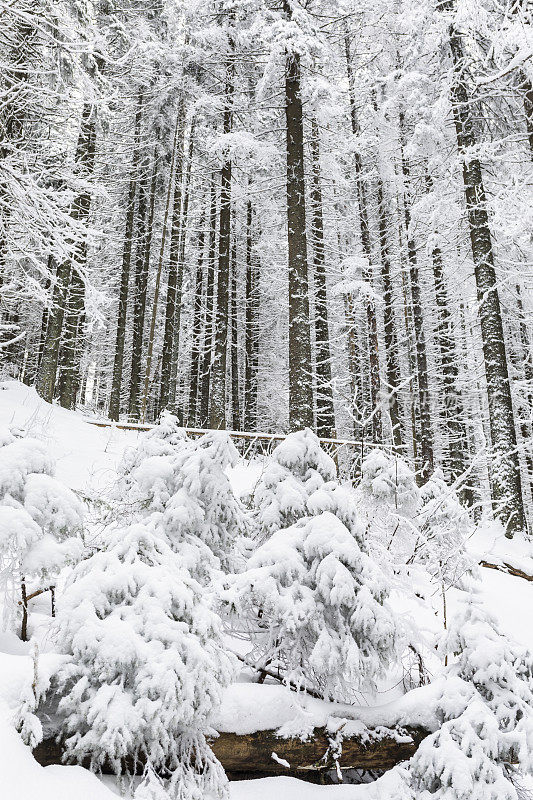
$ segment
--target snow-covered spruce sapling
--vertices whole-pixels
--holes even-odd
[[[225,598],[231,613],[236,615],[239,627],[246,624],[253,646],[251,657],[258,670],[270,665],[288,681],[315,691],[325,698],[351,701],[358,690],[373,690],[387,668],[399,656],[400,640],[396,619],[386,601],[388,590],[383,575],[367,554],[361,537],[350,530],[336,515],[326,510],[313,517],[301,519],[293,525],[276,532],[252,555],[244,572],[229,579]]]
[[[233,571],[239,562],[239,540],[247,536],[250,525],[245,509],[233,493],[226,472],[227,467],[236,464],[238,454],[228,434],[221,432],[209,433],[194,441],[186,438],[182,430],[171,426],[171,418],[166,418],[165,424],[170,426],[170,436],[159,438],[152,434],[148,440],[141,439],[136,451],[130,451],[122,468],[122,476],[119,486],[127,504],[129,519],[138,520],[157,512],[163,515],[162,520],[171,546],[180,548],[182,556],[189,547],[194,551],[199,547],[205,551],[202,558],[192,557],[191,569],[199,564],[202,574],[196,573],[194,577],[205,582],[206,574],[214,564],[224,572]]]
[[[117,508],[121,519],[137,520],[142,512],[149,514],[157,508],[162,510],[172,491],[172,486],[168,487],[168,482],[172,480],[171,470],[168,466],[169,461],[158,461],[162,457],[169,459],[179,451],[193,445],[176,417],[165,410],[162,415],[160,424],[140,436],[135,446],[126,449],[117,469],[118,481],[112,492],[113,507]],[[142,480],[137,479],[137,470],[142,466]],[[162,465],[168,465],[166,470]],[[151,464],[155,465],[150,469]]]
[[[444,587],[444,591],[452,586],[463,588],[464,581],[476,567],[466,550],[466,542],[472,529],[467,510],[461,504],[454,490],[446,484],[443,473],[438,469],[420,489],[421,505],[417,520],[421,535],[415,556]]]
[[[405,563],[412,555],[419,539],[418,528],[414,520],[420,505],[420,492],[416,484],[415,475],[406,462],[395,456],[389,456],[379,449],[375,449],[365,457],[362,466],[362,477],[357,489],[357,504],[362,521],[367,530],[367,535],[379,560],[391,560]]]
[[[336,479],[336,468],[333,459],[321,449],[318,437],[309,428],[290,434],[275,448],[267,462],[254,493],[254,502],[257,512],[257,522],[262,540],[281,528],[287,527],[310,513],[307,504],[308,497],[325,483]]]
[[[54,465],[43,443],[33,438],[14,438],[6,428],[0,434],[0,580],[4,595],[4,624],[11,627],[16,620],[21,621],[21,639],[26,640],[28,633],[28,600],[43,589],[53,586],[58,573],[67,562],[76,560],[81,554],[82,544],[78,536],[83,523],[83,507],[74,493],[53,477]]]
[[[217,431],[206,434],[193,443],[191,448],[180,450],[172,460],[172,468],[177,488],[165,508],[164,522],[171,545],[180,548],[193,537],[207,547],[216,561],[217,567],[224,572],[232,572],[244,565],[240,550],[246,549],[246,541],[250,533],[250,522],[243,506],[233,493],[226,469],[238,462],[238,453],[227,433]]]
[[[484,611],[479,601],[470,596],[444,636],[441,650],[455,660],[446,670],[447,679],[437,703],[436,712],[441,724],[440,729],[424,740],[410,763],[409,774],[416,798],[442,800],[518,800],[518,794],[513,782],[513,773],[518,770],[529,774],[533,769],[533,657],[526,649],[512,642],[498,630],[497,622]]]
[[[117,775],[127,775],[129,759],[142,763],[165,779],[165,789],[172,800],[196,800],[201,797],[223,797],[226,793],[226,777],[205,739],[211,732],[210,719],[220,703],[222,690],[232,680],[235,666],[223,647],[219,619],[210,606],[209,596],[201,584],[191,576],[189,551],[182,557],[179,547],[170,546],[167,527],[158,511],[139,523],[107,533],[106,547],[75,567],[61,600],[55,635],[58,651],[69,656],[54,678],[54,691],[59,699],[58,711],[67,759],[81,762],[88,759],[93,770],[109,764]],[[151,775],[141,790],[151,798],[160,782]]]

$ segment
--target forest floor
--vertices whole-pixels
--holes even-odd
[[[56,462],[56,476],[83,497],[95,498],[106,493],[116,479],[116,470],[125,449],[136,444],[139,432],[92,426],[81,414],[44,403],[33,390],[13,381],[0,383],[0,425],[10,425],[45,441]],[[10,800],[102,800],[112,800],[120,793],[113,778],[99,779],[81,767],[53,766],[43,768],[34,760],[30,750],[21,741],[11,722],[23,682],[31,680],[32,665],[27,646],[12,634],[0,634],[0,768],[2,795]],[[345,707],[309,700],[304,705],[280,685],[250,683],[252,677],[243,673],[240,682],[227,691],[216,725],[217,729],[242,733],[281,727],[293,729],[322,724],[330,717],[345,718],[368,725],[425,724],[424,711],[430,704],[424,702],[423,694],[433,690],[428,686],[410,693],[406,701],[400,685],[383,686],[376,707],[360,706]],[[363,786],[314,786],[289,777],[277,777],[231,783],[231,800],[316,800],[383,800],[394,796],[394,774],[388,774],[374,784]],[[483,602],[509,636],[533,649],[533,628],[529,622],[533,596],[533,583],[497,570],[482,568],[480,572],[480,591]],[[492,524],[482,523],[470,541],[469,547],[476,560],[499,564],[507,563],[533,575],[533,549],[526,543],[506,540],[501,529]],[[47,641],[48,599],[44,594],[33,602],[31,621],[42,652],[38,668],[52,672],[57,658]],[[404,610],[416,617],[421,629],[430,631],[443,624],[439,597],[434,597],[417,607]],[[251,491],[260,471],[260,464],[243,462],[230,471],[230,477],[235,493],[241,496]],[[453,591],[448,601],[448,616],[455,614]],[[239,642],[229,642],[235,650],[239,649]]]

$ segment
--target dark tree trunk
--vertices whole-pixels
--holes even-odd
[[[379,444],[382,440],[382,424],[380,404],[380,376],[378,331],[375,304],[367,299],[365,308],[367,321],[370,375],[370,394],[372,421],[372,439]],[[354,154],[354,159],[357,187],[358,206],[361,232],[361,243],[367,264],[363,271],[363,281],[373,287],[374,282],[371,270],[372,256],[368,212],[368,202],[361,154],[356,150]],[[349,40],[345,36],[345,47],[348,78],[352,133],[356,136],[360,133],[356,107]]]
[[[378,173],[377,184],[377,199],[379,222],[379,234],[381,261],[381,275],[383,291],[384,315],[384,335],[387,383],[387,400],[394,448],[397,450],[401,448],[403,439],[398,397],[398,392],[400,384],[400,371],[393,298],[393,289],[388,241],[388,217],[381,178]]]
[[[439,362],[444,402],[445,439],[447,443],[445,461],[445,471],[449,480],[454,481],[462,474],[467,466],[465,455],[469,452],[466,447],[467,435],[464,423],[464,408],[458,386],[458,369],[459,357],[452,325],[448,293],[443,272],[442,253],[437,246],[432,252],[433,271],[437,309],[437,341],[439,352]],[[428,178],[427,184],[430,189],[432,181]]]
[[[39,393],[44,400],[51,403],[54,397],[60,345],[69,288],[72,279],[73,267],[72,260],[67,259],[57,265],[51,306],[48,316],[47,329],[40,366],[37,386]],[[94,165],[96,138],[96,112],[91,104],[85,103],[83,109],[76,153],[76,166],[86,178],[92,176]],[[70,212],[72,217],[79,222],[87,222],[90,213],[91,195],[89,191],[83,191],[73,203]],[[79,260],[81,266],[86,250],[83,242]],[[83,304],[77,300],[78,306]]]
[[[142,355],[144,332],[147,288],[153,230],[157,176],[157,153],[154,149],[152,172],[149,191],[147,185],[147,174],[140,183],[137,214],[139,234],[136,257],[132,344],[130,386],[128,413],[130,418],[135,421],[140,419],[140,399],[142,372]]]
[[[414,383],[417,369],[416,364],[416,351],[410,287],[409,281],[408,268],[403,262],[403,255],[405,251],[403,232],[400,222],[398,220],[398,229],[400,248],[402,255],[402,267],[401,274],[403,301],[403,311],[404,335],[409,377],[409,396],[411,433],[413,460],[417,465],[418,461],[420,431],[418,429],[416,393]],[[401,206],[402,198],[398,197],[398,206]]]
[[[3,68],[2,81],[3,99],[0,111],[0,163],[14,155],[24,144],[24,120],[26,115],[25,90],[31,74],[31,65],[28,57],[32,51],[36,28],[28,21],[21,16],[16,26],[13,45]],[[8,229],[11,212],[10,199],[2,182],[0,186],[1,210],[0,215],[0,287],[3,282],[3,273],[7,268],[6,261],[8,253]]]
[[[458,148],[463,160],[463,176],[466,205],[474,265],[486,378],[492,451],[492,495],[494,512],[505,524],[507,537],[512,538],[515,533],[525,530],[525,520],[516,436],[503,327],[493,255],[492,242],[481,163],[469,153],[477,143],[465,69],[465,55],[462,37],[451,20],[449,28],[449,42],[454,72],[451,95]],[[455,12],[455,0],[444,0],[439,7],[442,11]]]
[[[417,472],[417,476],[420,483],[425,483],[434,471],[433,436],[429,394],[427,357],[421,289],[416,247],[411,229],[411,213],[410,209],[411,201],[409,195],[411,179],[409,163],[405,155],[405,137],[403,113],[400,113],[400,130],[402,138],[401,147],[402,170],[404,181],[404,217],[407,242],[407,253],[409,265],[409,273],[416,355],[416,372],[418,392],[418,432],[420,439],[418,446],[418,454],[419,460]]]
[[[190,198],[191,192],[192,159],[194,148],[194,120],[190,126],[187,164],[184,181],[182,215],[179,246],[178,269],[176,283],[176,295],[170,370],[170,379],[168,393],[168,404],[182,419],[184,410],[176,408],[177,381],[180,344],[180,336],[184,270]]]
[[[37,350],[29,356],[25,371],[24,382],[28,385],[32,386],[36,381],[42,356],[46,335],[48,319],[48,307],[44,305],[41,315],[41,320],[39,328],[39,337],[37,343]],[[53,272],[55,268],[55,262],[50,254],[47,261],[47,271],[51,278],[46,278],[44,288],[48,292],[52,284]]]
[[[240,411],[240,390],[239,369],[238,346],[238,326],[237,303],[237,245],[234,225],[234,237],[231,255],[231,301],[230,305],[231,315],[231,336],[230,340],[231,350],[231,387],[232,409],[232,426],[233,430],[241,430]]]
[[[83,346],[82,334],[84,325],[85,287],[83,280],[77,271],[73,271],[71,276],[60,353],[59,382],[59,402],[62,407],[70,409],[75,408],[80,382],[80,368],[81,350]],[[86,248],[83,248],[80,260],[86,261]]]
[[[158,310],[163,262],[165,254],[169,215],[172,202],[172,192],[173,184],[176,180],[181,179],[181,170],[179,174],[175,168],[179,141],[183,122],[183,110],[180,102],[178,109],[172,149],[172,155],[165,202],[163,224],[154,291],[148,338],[145,375],[141,405],[141,418],[144,422],[147,413],[150,389],[151,389],[153,352],[155,340],[155,329]]]
[[[313,381],[311,363],[311,340],[309,306],[309,288],[307,250],[303,111],[301,93],[301,67],[299,54],[293,51],[286,53],[285,86],[287,197],[288,263],[289,279],[289,425],[292,431],[314,426]],[[284,11],[289,19],[291,15],[291,7],[288,0],[284,0]]]
[[[202,428],[207,426],[209,419],[209,405],[211,372],[214,338],[214,294],[216,271],[216,238],[217,216],[217,194],[215,181],[213,179],[211,186],[208,255],[206,267],[207,273],[206,277],[205,310],[203,327],[202,346],[200,365],[200,386],[199,423]]]
[[[247,206],[246,229],[246,297],[245,306],[246,312],[245,335],[245,377],[244,400],[244,430],[253,431],[257,430],[257,409],[259,340],[258,335],[258,306],[259,302],[257,265],[253,250],[253,208],[251,200],[248,200]]]
[[[117,323],[112,381],[109,409],[109,419],[118,421],[120,413],[122,378],[126,332],[126,326],[131,263],[132,259],[135,212],[135,201],[137,190],[140,155],[140,141],[143,104],[143,94],[140,90],[135,118],[133,150],[126,210],[125,236],[124,240]]]
[[[193,308],[190,381],[189,392],[188,419],[190,427],[196,427],[197,423],[198,397],[200,377],[201,359],[202,313],[203,308],[202,303],[203,273],[205,233],[204,226],[205,222],[203,215],[200,221],[200,231],[198,237],[198,255],[195,273],[193,295]]]
[[[230,158],[226,157],[222,167],[219,221],[218,268],[216,313],[214,321],[214,336],[213,359],[211,369],[209,422],[211,429],[226,429],[226,363],[228,332],[228,310],[231,237],[231,191],[232,163]],[[228,63],[226,70],[225,103],[223,126],[224,134],[231,133],[233,121],[234,65],[232,58]]]
[[[313,250],[315,309],[316,373],[316,400],[317,432],[320,437],[330,438],[335,436],[335,418],[333,400],[331,360],[328,317],[323,215],[323,205],[321,181],[319,131],[315,118],[312,122],[311,150],[312,158],[311,227]]]
[[[25,577],[22,577],[21,582],[21,599],[22,611],[21,634],[21,640],[25,643],[28,639],[27,633],[28,623],[28,605],[27,590],[26,586]]]
[[[522,84],[524,110],[526,122],[526,127],[530,151],[533,160],[533,86],[531,80],[525,77]]]
[[[518,283],[515,287],[519,327],[519,344],[516,355],[516,368],[518,375],[525,381],[526,387],[522,402],[526,408],[517,409],[518,422],[523,448],[525,465],[530,493],[530,496],[533,500],[533,457],[531,446],[533,439],[532,423],[530,417],[533,406],[533,350],[531,344],[523,305],[521,289]]]
[[[182,205],[183,185],[185,109],[183,99],[178,110],[179,122],[179,133],[176,147],[174,192],[172,206],[172,217],[166,301],[165,322],[161,366],[161,380],[159,400],[159,406],[162,411],[168,405],[170,393],[170,378],[172,351],[175,332],[175,320],[178,272],[180,251],[180,242],[183,224]]]

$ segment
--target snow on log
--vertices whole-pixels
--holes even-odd
[[[325,728],[316,728],[307,739],[293,737],[281,738],[275,730],[259,731],[244,735],[224,732],[210,743],[213,751],[230,777],[254,775],[291,775],[311,779],[318,772],[339,767],[343,769],[351,768],[376,771],[388,770],[401,762],[410,758],[428,732],[421,729],[389,728],[367,729],[363,735],[347,736],[338,740],[335,733]],[[43,766],[62,763],[62,748],[52,739],[46,739],[36,747],[33,753],[37,761]]]

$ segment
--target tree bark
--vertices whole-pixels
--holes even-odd
[[[213,752],[232,779],[241,777],[287,775],[310,781],[315,780],[317,775],[335,768],[335,760],[341,769],[387,770],[414,755],[420,743],[430,732],[417,728],[368,731],[368,740],[360,737],[347,737],[343,739],[340,754],[335,758],[333,743],[334,735],[324,728],[316,728],[310,737],[303,739],[294,737],[280,738],[275,730],[265,730],[243,735],[223,731],[210,742]],[[46,739],[33,750],[34,758],[43,766],[62,763],[62,747],[53,739]],[[273,753],[289,763],[290,767],[283,766],[273,758]],[[109,764],[102,770],[108,773],[112,771]],[[142,770],[143,764],[137,763],[137,769]],[[342,732],[342,722],[338,726]]]
[[[222,167],[219,219],[218,262],[216,313],[214,320],[214,335],[213,358],[211,367],[209,424],[212,429],[226,429],[226,363],[227,357],[229,281],[231,237],[231,190],[232,168],[231,158],[226,156]],[[234,62],[230,57],[226,67],[225,104],[223,122],[223,133],[230,134],[233,124]],[[232,50],[233,43],[229,42]]]
[[[307,427],[314,428],[314,413],[309,300],[308,257],[307,252],[303,109],[301,94],[301,67],[299,54],[294,51],[286,51],[285,80],[286,156],[287,184],[287,222],[288,244],[289,300],[289,324],[288,328],[289,350],[289,425],[291,430],[298,430]],[[288,0],[284,0],[283,8],[287,18],[291,19],[291,6]]]
[[[516,436],[503,327],[493,254],[492,241],[482,170],[480,160],[469,153],[477,143],[465,71],[465,54],[461,35],[451,19],[448,32],[453,71],[451,97],[458,147],[462,162],[466,206],[474,266],[486,378],[492,451],[492,495],[494,512],[504,522],[507,537],[512,538],[514,534],[525,530],[525,520]],[[439,6],[440,11],[455,12],[455,0],[445,0]]]
[[[171,203],[173,183],[180,176],[175,176],[175,166],[178,142],[182,121],[181,106],[179,106],[176,121],[167,191],[165,203],[165,207],[161,242],[160,246],[153,301],[147,348],[146,368],[141,407],[141,421],[145,421],[149,395],[155,335],[155,327],[158,308],[163,261],[165,253],[166,240],[168,231],[168,221]]]
[[[196,266],[194,282],[191,358],[190,381],[188,411],[187,415],[189,426],[196,427],[197,422],[198,396],[200,378],[201,358],[202,312],[202,299],[204,252],[205,235],[204,224],[204,214],[200,220],[200,231],[198,235],[198,256]]]
[[[444,465],[448,480],[454,482],[466,469],[465,455],[468,451],[466,430],[464,422],[464,409],[460,393],[457,385],[459,356],[452,327],[448,295],[443,272],[442,255],[440,248],[435,247],[432,252],[432,260],[437,310],[437,340],[439,352],[439,361],[444,401],[445,439],[446,443]],[[431,188],[431,182],[427,185]]]
[[[80,382],[81,334],[84,325],[85,291],[84,281],[77,270],[73,270],[71,275],[59,359],[59,401],[62,408],[75,409]],[[86,248],[82,247],[83,251],[80,255],[79,261],[86,262]]]
[[[370,392],[372,423],[371,428],[373,441],[379,443],[383,440],[380,401],[380,376],[378,331],[375,304],[372,300],[366,300],[365,306],[367,325],[370,371]],[[372,252],[368,214],[368,201],[363,170],[363,165],[360,152],[355,149],[354,158],[362,246],[367,265],[363,270],[363,281],[373,288],[372,261]],[[349,43],[349,39],[345,36],[345,47],[350,105],[350,116],[353,136],[359,136],[359,128],[354,89],[354,82]]]
[[[168,406],[183,419],[183,410],[176,407],[177,382],[180,346],[181,315],[183,290],[183,281],[187,235],[188,220],[191,191],[192,160],[194,148],[194,128],[195,124],[193,119],[190,126],[187,165],[185,173],[183,194],[182,215],[180,230],[178,265],[176,284],[176,294],[170,367],[170,378],[168,392]]]
[[[109,410],[109,419],[118,421],[120,413],[122,380],[126,327],[130,273],[133,248],[133,238],[135,214],[135,203],[138,180],[138,170],[140,158],[140,141],[143,104],[143,93],[141,89],[139,92],[134,125],[134,133],[133,150],[126,208],[126,218],[118,310],[118,317],[116,333],[115,349]]]
[[[21,599],[22,611],[21,634],[21,640],[25,643],[28,639],[27,635],[28,619],[28,601],[27,590],[26,586],[25,577],[22,577],[21,582]]]
[[[388,241],[388,216],[384,198],[383,185],[381,178],[378,173],[377,182],[377,200],[379,223],[379,235],[381,262],[381,275],[383,291],[384,313],[384,337],[387,384],[387,400],[393,443],[395,450],[401,449],[403,438],[399,406],[398,394],[400,383],[400,369],[398,355],[398,344],[396,332],[396,322],[394,312],[393,289]]]
[[[245,311],[246,315],[245,326],[245,376],[244,399],[244,430],[249,431],[257,430],[257,408],[259,344],[258,317],[259,292],[257,268],[257,260],[253,252],[253,228],[254,216],[252,203],[249,199],[247,205],[246,230],[246,292]]]
[[[138,420],[140,416],[140,399],[143,343],[148,279],[153,232],[157,175],[157,153],[154,148],[152,170],[149,191],[147,185],[147,175],[140,182],[137,216],[140,233],[137,244],[135,275],[135,289],[133,311],[133,327],[130,384],[128,412],[130,420]]]
[[[239,333],[237,310],[237,248],[235,226],[234,224],[234,236],[231,254],[231,265],[230,269],[231,277],[231,300],[230,304],[231,318],[231,335],[230,339],[231,355],[231,387],[232,409],[232,430],[241,430],[240,409],[240,388],[239,369],[238,346],[238,331]]]
[[[31,73],[31,67],[28,57],[33,48],[33,40],[36,30],[32,23],[22,17],[17,22],[13,45],[4,65],[2,78],[3,88],[3,100],[0,112],[0,161],[4,161],[14,154],[24,143],[24,121],[26,114],[26,89]],[[1,187],[0,244],[0,288],[3,282],[3,274],[7,267],[6,261],[8,253],[8,229],[11,212],[11,203],[4,187]]]
[[[401,141],[401,154],[402,172],[404,180],[404,218],[407,241],[407,252],[409,267],[409,272],[416,356],[416,372],[418,392],[418,433],[420,437],[418,450],[419,460],[417,472],[418,483],[425,483],[434,471],[433,437],[428,378],[428,368],[421,289],[416,246],[411,229],[411,200],[409,196],[411,179],[409,163],[405,155],[405,128],[403,112],[400,112],[399,118]]]
[[[318,436],[328,438],[335,437],[335,420],[332,385],[331,355],[330,348],[325,260],[323,211],[323,203],[321,182],[319,129],[315,118],[313,119],[311,141],[312,171],[311,212],[311,229],[313,249],[315,312],[316,381],[316,411]]]
[[[214,338],[214,294],[216,273],[217,269],[216,262],[217,193],[215,181],[212,179],[211,188],[208,251],[208,255],[206,267],[207,271],[205,307],[202,342],[202,351],[200,363],[200,387],[199,420],[200,427],[206,427],[209,419],[209,407],[211,372]]]
[[[45,401],[51,403],[54,397],[60,346],[68,294],[74,267],[71,259],[66,259],[57,266],[50,310],[48,316],[47,329],[39,371],[37,386],[38,392]],[[96,140],[96,111],[90,103],[84,103],[75,159],[77,168],[87,177],[93,174]],[[84,191],[74,201],[70,210],[71,216],[78,221],[87,222],[90,213],[91,195],[89,191]],[[86,252],[86,246],[84,242],[81,246],[80,261],[83,262]],[[83,305],[77,300],[77,307]]]
[[[175,332],[175,320],[178,274],[180,250],[180,242],[183,225],[182,205],[183,193],[183,175],[185,120],[185,107],[183,97],[178,108],[178,120],[179,132],[176,145],[175,168],[175,178],[172,208],[172,217],[170,241],[165,320],[161,366],[161,380],[159,400],[159,406],[162,411],[167,407],[170,394],[170,378],[172,351]]]

